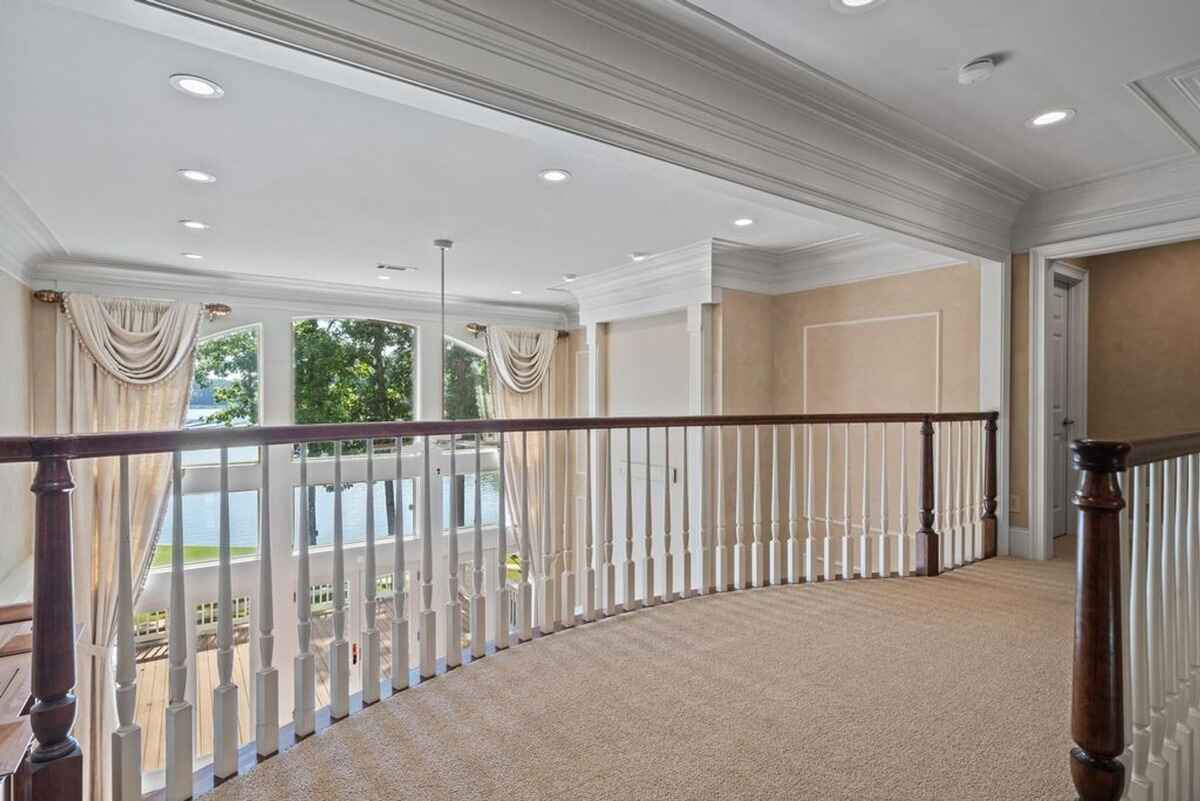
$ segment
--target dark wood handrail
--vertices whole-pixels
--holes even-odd
[[[1108,460],[1117,471],[1189,455],[1200,453],[1200,432],[1188,432],[1158,437],[1127,440],[1115,440],[1095,438],[1078,439],[1075,444],[1087,454],[1086,458],[1093,460]]]
[[[785,415],[655,416],[550,418],[452,421],[394,421],[359,423],[191,429],[166,431],[106,433],[70,436],[18,437],[0,438],[0,463],[27,462],[56,458],[73,459],[204,449],[401,437],[543,431],[716,426],[949,422],[998,420],[998,412],[987,412]]]

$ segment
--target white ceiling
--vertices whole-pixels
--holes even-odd
[[[865,13],[835,13],[828,0],[637,0],[696,29],[711,29],[713,15],[768,45],[868,95],[953,140],[1036,189],[1056,188],[1200,151],[1200,78],[1192,79],[1196,91],[1191,100],[1170,79],[1200,71],[1200,2],[1189,0],[891,0]],[[957,68],[974,57],[1002,52],[1006,59],[990,80],[967,88],[957,84]],[[1042,110],[1058,107],[1075,108],[1079,116],[1067,126],[1029,130],[1023,123]]]
[[[586,274],[624,263],[630,251],[662,251],[710,237],[733,239],[763,248],[796,248],[864,229],[770,196],[556,131],[475,108],[357,70],[349,88],[178,39],[205,40],[196,23],[123,0],[97,0],[94,7],[164,22],[165,35],[34,0],[5,0],[0,35],[0,173],[75,259],[338,282],[380,289],[437,290],[435,237],[455,239],[447,291],[455,295],[512,302],[511,289],[523,290],[520,302],[567,305],[570,298],[552,289],[566,272]],[[166,78],[177,71],[202,74],[222,83],[227,95],[217,102],[194,100],[171,89]],[[385,284],[376,279],[378,262],[418,266],[420,272],[400,274]],[[575,176],[567,185],[547,186],[536,174],[547,167],[565,167]],[[175,177],[186,166],[216,173],[216,184],[194,185]],[[190,232],[177,223],[187,217],[211,223],[210,231]],[[242,36],[239,47],[280,49]],[[753,216],[753,228],[733,228],[732,219]],[[198,263],[182,258],[185,250],[204,255]]]

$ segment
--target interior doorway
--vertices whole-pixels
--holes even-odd
[[[1073,519],[1071,497],[1076,488],[1077,474],[1072,461],[1070,447],[1072,441],[1087,435],[1087,337],[1088,287],[1086,270],[1064,260],[1051,263],[1049,274],[1050,284],[1046,297],[1046,329],[1047,383],[1046,389],[1049,468],[1046,475],[1052,557],[1072,559],[1075,551],[1069,542]]]

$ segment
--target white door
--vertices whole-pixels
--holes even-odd
[[[1050,413],[1049,420],[1051,444],[1051,504],[1053,525],[1051,535],[1055,537],[1068,532],[1072,472],[1069,448],[1071,440],[1070,397],[1069,356],[1070,352],[1069,287],[1056,283],[1052,286],[1048,302],[1048,352]]]

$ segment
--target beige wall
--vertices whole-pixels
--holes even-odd
[[[1086,260],[1089,277],[1088,387],[1088,436],[1137,438],[1200,430],[1200,240],[1093,257]]]
[[[608,415],[683,415],[688,413],[689,363],[689,340],[685,313],[681,311],[647,318],[609,323],[607,335],[607,359]]]
[[[1011,374],[1010,401],[1010,478],[1009,493],[1016,502],[1010,505],[1010,525],[1022,528],[1028,527],[1029,489],[1028,483],[1030,414],[1029,383],[1030,342],[1029,335],[1029,253],[1013,254],[1012,261],[1010,363]]]
[[[31,415],[30,390],[30,339],[32,302],[29,288],[4,272],[0,270],[0,347],[4,354],[5,376],[0,385],[0,435],[18,435],[30,433]],[[0,465],[0,509],[4,510],[6,524],[0,536],[0,547],[5,557],[0,564],[0,603],[11,602],[14,598],[8,597],[5,579],[20,562],[31,554],[33,507],[29,487],[33,475],[28,465]]]
[[[744,414],[771,413],[774,409],[775,379],[772,360],[773,344],[772,320],[775,297],[755,293],[725,290],[718,308],[720,319],[719,338],[720,346],[720,406],[722,414]]]

